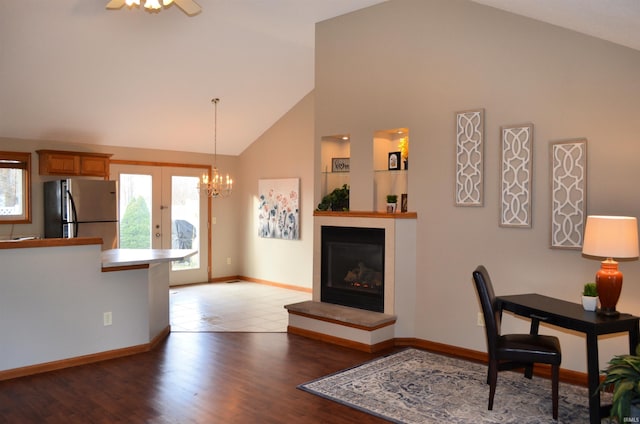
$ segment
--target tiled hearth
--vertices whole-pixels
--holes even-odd
[[[312,301],[320,303],[309,310],[316,311],[316,318],[311,314],[300,315],[292,314],[292,309],[306,310],[309,305],[299,305],[289,309],[289,331],[347,345],[382,344],[389,339],[414,336],[413,326],[415,307],[416,277],[415,273],[416,265],[416,231],[417,215],[413,213],[402,213],[394,214],[363,212],[315,212],[314,217],[314,264]],[[342,311],[337,312],[334,306],[322,307],[320,288],[321,272],[321,226],[372,228],[381,228],[385,229],[384,313],[357,310],[347,311],[350,317],[361,315],[363,323],[378,319],[386,323],[383,327],[372,329],[365,325],[357,326],[349,322],[340,323],[335,317],[341,315]],[[394,315],[396,322],[388,324]],[[361,327],[358,332],[354,332],[353,327]],[[362,332],[369,334],[363,336]]]

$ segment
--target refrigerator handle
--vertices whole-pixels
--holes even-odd
[[[74,231],[73,238],[77,238],[78,232],[78,227],[79,225],[77,221],[77,214],[74,200],[72,195],[68,189],[67,191],[67,195],[71,205],[71,210],[72,214],[71,221],[74,225],[73,224]]]

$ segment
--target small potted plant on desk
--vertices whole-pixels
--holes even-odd
[[[595,311],[597,307],[597,298],[598,294],[597,291],[597,287],[595,283],[586,283],[583,290],[582,297],[582,302],[583,308],[587,311]]]
[[[616,418],[618,423],[621,424],[628,422],[640,422],[640,345],[637,345],[635,355],[620,355],[616,356],[609,361],[608,367],[604,370],[605,378],[599,386],[599,390],[603,390],[612,389],[613,395],[610,416]]]
[[[397,200],[398,196],[394,194],[391,194],[386,196],[387,204],[387,213],[395,213],[397,205]]]

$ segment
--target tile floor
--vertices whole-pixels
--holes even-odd
[[[283,305],[311,300],[311,293],[270,286],[251,282],[237,281],[226,283],[214,283],[170,288],[170,319],[172,332],[286,332],[288,321],[288,315]]]

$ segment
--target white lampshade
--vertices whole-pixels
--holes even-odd
[[[635,217],[613,216],[588,216],[585,227],[584,238],[582,253],[586,255],[609,258],[634,258],[639,256],[638,231],[637,220]]]

